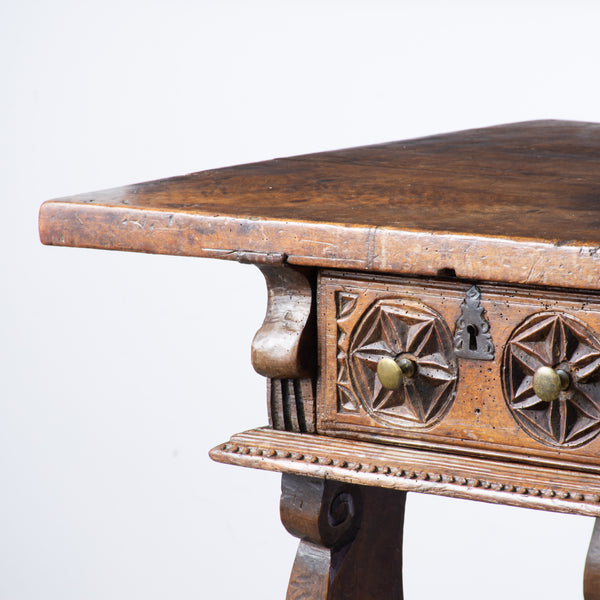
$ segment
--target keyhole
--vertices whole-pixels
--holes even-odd
[[[469,349],[474,351],[477,350],[477,342],[478,328],[474,325],[467,325],[467,331],[469,335]]]

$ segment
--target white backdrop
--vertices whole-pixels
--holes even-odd
[[[250,340],[263,319],[266,296],[261,274],[252,267],[217,261],[44,247],[37,238],[37,209],[45,199],[222,166],[540,117],[600,121],[599,4],[591,2],[360,2],[301,2],[6,0],[0,3],[0,187],[1,194],[0,457],[0,600],[265,599],[283,598],[297,542],[278,523],[279,475],[212,464],[206,452],[232,433],[266,423],[264,381],[249,367]],[[549,600],[581,597],[581,576],[593,520],[412,494],[406,511],[405,570],[406,600],[536,598]]]

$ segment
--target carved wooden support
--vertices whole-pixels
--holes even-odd
[[[584,600],[600,600],[600,518],[596,518],[594,527],[589,547],[585,566],[584,577]]]
[[[260,374],[273,379],[293,379],[311,376],[313,371],[316,355],[316,324],[313,303],[313,288],[310,271],[304,271],[283,265],[257,264],[266,279],[268,290],[268,303],[266,315],[262,325],[252,341],[252,363],[255,370]]]
[[[406,494],[402,492],[293,475],[284,473],[282,480],[281,518],[286,529],[301,540],[291,574],[286,600],[399,600],[403,599],[402,582],[402,545],[404,510]]]
[[[252,262],[259,267],[266,280],[268,291],[268,304],[265,318],[252,343],[252,364],[258,373],[268,378],[268,399],[269,421],[273,429],[311,433],[315,431],[315,381],[312,376],[316,362],[316,322],[313,298],[315,294],[315,277],[313,271],[285,266],[285,257],[256,257],[253,253],[251,257],[246,256],[239,258],[243,262]]]
[[[269,379],[267,391],[269,423],[274,429],[302,433],[314,433],[316,429],[315,400],[315,381],[310,378],[302,378],[298,379]]]

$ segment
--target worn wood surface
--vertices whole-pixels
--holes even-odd
[[[316,373],[317,363],[316,340],[316,272],[312,269],[293,267],[272,260],[271,255],[264,264],[257,263],[265,278],[268,292],[267,310],[263,324],[254,337],[251,350],[252,364],[258,373],[268,378],[267,399],[269,422],[274,429],[314,433],[316,429]]]
[[[600,294],[581,291],[564,292],[480,284],[480,304],[496,349],[493,359],[457,358],[452,336],[462,316],[462,305],[472,284],[453,281],[437,281],[330,271],[321,273],[319,287],[319,322],[321,378],[317,403],[319,433],[363,439],[486,456],[571,467],[600,469]],[[571,383],[563,399],[553,403],[536,402],[530,386],[531,372],[524,371],[520,377],[510,375],[524,361],[534,369],[547,363],[550,367],[560,363],[571,372]],[[374,366],[381,357],[411,351],[419,368],[411,383],[384,397],[386,390],[377,385]],[[522,339],[539,323],[548,322],[541,335],[527,342]],[[520,347],[518,360],[509,350]],[[402,345],[409,336],[411,348]],[[531,403],[530,410],[517,408]]]
[[[451,453],[387,446],[381,444],[334,438],[328,436],[292,433],[267,429],[256,429],[233,436],[230,441],[213,449],[210,454],[212,459],[223,463],[320,478],[326,478],[351,483],[454,497],[529,508],[591,516],[600,516],[600,473],[584,472],[571,468],[556,469],[541,465],[529,465],[491,457],[487,458],[455,455]]]
[[[281,520],[290,533],[301,540],[292,571],[286,600],[401,600],[403,596],[402,585],[402,538],[406,495],[402,492],[342,483],[336,481],[315,479],[285,473],[282,478]]]
[[[45,202],[39,216],[40,237],[44,244],[229,259],[259,265],[270,287],[267,316],[252,345],[254,369],[269,378],[270,429],[249,431],[210,451],[216,461],[283,472],[282,521],[301,541],[291,577],[287,599],[378,600],[402,598],[401,543],[405,490],[600,517],[600,397],[596,371],[600,366],[600,170],[600,124],[554,121],[535,121],[242,165]],[[381,393],[371,371],[379,354],[402,337],[402,317],[417,325],[411,354],[423,378],[398,391]],[[539,407],[528,397],[532,368],[548,362],[571,370],[572,384],[553,405]],[[596,523],[585,567],[585,600],[600,600],[600,526]],[[316,361],[315,269],[338,269],[322,277],[319,288],[319,357]],[[476,280],[486,318],[479,319],[478,305],[465,312],[464,297]],[[422,277],[410,283],[381,274]],[[459,320],[477,315],[477,327]],[[315,412],[314,388],[320,388]],[[397,347],[393,359],[408,349]]]
[[[600,202],[600,124],[557,121],[537,121],[468,131],[232,167],[60,199],[43,205],[40,214],[40,238],[46,244],[247,260],[249,256],[279,253],[291,264],[423,275],[454,273],[460,278],[600,289]]]
[[[251,355],[254,368],[260,374],[270,378],[287,379],[305,377],[313,374],[316,363],[315,345],[316,341],[316,315],[313,301],[316,273],[303,271],[287,266],[258,265],[266,280],[268,291],[268,302],[266,315],[263,323],[253,339]]]
[[[600,518],[596,517],[594,526],[587,555],[584,574],[584,600],[600,600]]]

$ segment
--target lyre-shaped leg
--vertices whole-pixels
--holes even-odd
[[[596,518],[586,560],[584,575],[584,600],[600,600],[600,518]]]
[[[301,540],[293,567],[286,600],[399,600],[403,599],[402,582],[402,542],[404,511],[406,494],[403,492],[284,474],[282,480],[281,517],[286,529]]]

